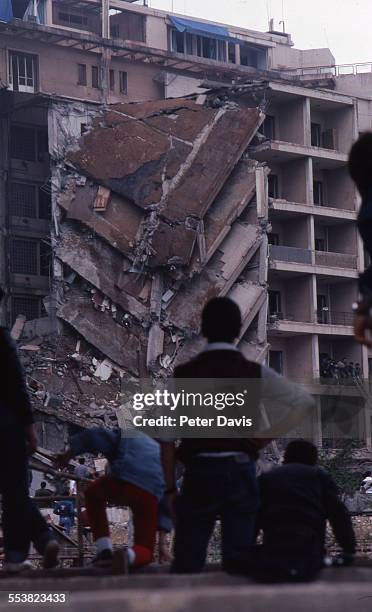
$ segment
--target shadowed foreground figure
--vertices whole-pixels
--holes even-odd
[[[2,496],[2,525],[4,534],[5,570],[16,573],[30,567],[27,558],[31,541],[33,541],[38,552],[44,556],[44,567],[54,567],[57,563],[58,545],[45,521],[29,496],[29,484],[28,455],[36,451],[37,441],[31,406],[21,365],[17,354],[16,347],[7,329],[0,327],[0,361],[1,383],[0,408],[0,492]],[[0,287],[0,303],[5,295]]]
[[[352,178],[355,182],[362,199],[362,204],[358,216],[358,228],[363,241],[365,250],[369,255],[372,261],[372,132],[365,132],[352,147],[349,158],[349,170]],[[359,290],[361,299],[352,306],[355,314],[355,320],[354,324],[356,340],[362,344],[372,348],[372,263],[369,266],[361,275],[359,281]]]
[[[339,560],[342,565],[351,564],[355,550],[355,538],[350,516],[345,506],[339,498],[337,488],[331,476],[317,465],[318,455],[316,447],[308,441],[298,440],[287,445],[284,460],[284,465],[262,475],[259,479],[261,502],[257,527],[263,531],[263,544],[243,551],[239,554],[229,568],[231,572],[250,574],[258,578],[276,581],[299,581],[314,579],[322,567],[325,554],[326,521],[330,522],[337,541],[344,553]]]
[[[180,496],[176,495],[175,472],[176,452],[174,443],[162,443],[163,461],[167,490],[171,505],[173,495],[176,521],[173,573],[197,573],[203,569],[209,541],[217,519],[221,519],[223,565],[227,566],[229,561],[241,546],[249,546],[254,542],[256,521],[259,499],[255,470],[255,463],[260,451],[271,440],[249,437],[237,437],[232,435],[226,438],[183,438],[176,456],[186,466]],[[233,343],[240,334],[242,322],[239,307],[228,298],[215,298],[208,303],[202,314],[202,332],[208,343],[204,351],[191,361],[176,368],[174,375],[176,379],[255,379],[260,385],[260,389],[275,387],[275,402],[281,414],[289,410],[301,421],[306,411],[313,406],[313,400],[305,391],[291,384],[270,369],[248,361]],[[259,399],[251,396],[250,413],[254,414],[258,409]]]

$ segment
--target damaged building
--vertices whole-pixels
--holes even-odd
[[[338,66],[329,49],[297,50],[289,33],[278,32],[272,22],[268,32],[259,32],[152,9],[143,2],[116,0],[9,0],[0,7],[0,279],[7,296],[0,310],[0,320],[14,329],[39,417],[43,446],[61,445],[68,432],[89,422],[115,423],[125,418],[120,411],[122,383],[134,376],[167,377],[174,366],[201,348],[198,322],[202,306],[213,295],[229,295],[240,304],[245,322],[238,345],[247,357],[269,364],[288,378],[309,382],[318,405],[313,438],[320,445],[330,432],[329,421],[338,393],[334,385],[318,385],[323,357],[359,362],[364,379],[369,380],[372,354],[354,342],[350,304],[357,298],[359,273],[367,263],[356,227],[358,195],[347,173],[347,153],[358,133],[371,127],[372,65]],[[358,437],[371,446],[370,399],[352,386],[342,391],[362,407]]]
[[[214,296],[229,295],[240,304],[244,317],[241,344],[247,356],[264,358],[266,349],[267,257],[267,167],[249,157],[248,150],[265,116],[253,103],[248,86],[235,94],[212,94],[148,103],[115,105],[99,114],[74,148],[68,151],[56,174],[60,183],[53,183],[57,203],[55,249],[57,271],[54,276],[59,298],[58,316],[115,363],[134,376],[169,373],[174,363],[189,356],[198,346],[200,312],[207,301]],[[58,128],[56,138],[60,140],[66,135]],[[58,124],[58,105],[52,112],[57,114],[54,124]],[[75,276],[74,282],[66,283],[72,272]],[[57,146],[63,151],[63,142]]]

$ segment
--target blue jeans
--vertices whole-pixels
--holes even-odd
[[[255,537],[256,518],[259,501],[258,488],[255,472],[255,463],[243,454],[235,457],[214,458],[196,457],[186,468],[181,493],[176,501],[176,515],[175,554],[172,573],[197,573],[201,571],[205,563],[208,545],[217,519],[221,519],[222,539],[222,559],[224,568],[229,564],[230,559],[234,558],[241,548],[253,544]]]

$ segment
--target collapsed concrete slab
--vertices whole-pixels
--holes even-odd
[[[56,277],[60,302],[58,316],[110,360],[135,376],[144,374],[167,375],[180,356],[190,354],[200,343],[198,336],[201,309],[210,298],[219,295],[231,295],[241,306],[244,322],[241,342],[250,347],[257,346],[257,354],[263,354],[267,339],[262,333],[263,309],[267,300],[267,171],[257,162],[249,159],[248,149],[264,118],[262,110],[257,107],[257,100],[262,93],[249,86],[223,93],[210,92],[201,98],[195,97],[134,104],[119,104],[97,112],[86,133],[70,148],[71,137],[68,128],[69,142],[58,142],[58,151],[65,150],[65,157],[56,159],[53,177],[55,214],[55,252],[61,267]],[[72,272],[75,276],[66,292],[66,279]],[[60,102],[50,113],[62,113]],[[60,125],[58,117],[51,121],[52,125]]]

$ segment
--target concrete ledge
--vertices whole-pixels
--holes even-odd
[[[324,571],[317,582],[307,584],[281,585],[269,585],[255,584],[245,578],[233,577],[220,573],[208,573],[192,576],[184,576],[161,574],[141,574],[124,577],[72,578],[61,580],[50,578],[46,579],[14,578],[0,581],[0,589],[4,592],[18,592],[31,591],[35,593],[41,592],[66,593],[68,609],[74,612],[81,612],[101,609],[110,612],[153,612],[158,610],[162,612],[236,612],[244,611],[255,612],[266,612],[274,609],[279,612],[369,612],[372,608],[372,570],[368,568],[344,568]],[[55,610],[55,604],[47,605],[32,605],[33,610]],[[9,605],[3,596],[0,600],[0,610],[9,610]]]

